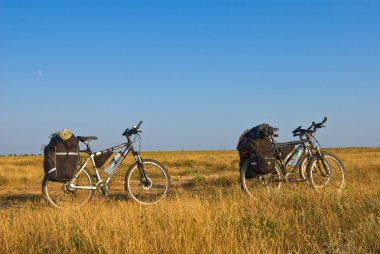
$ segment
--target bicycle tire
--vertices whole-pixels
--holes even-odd
[[[146,186],[141,183],[141,178],[140,173],[138,167],[138,163],[136,162],[129,168],[125,176],[124,184],[126,193],[134,200],[142,204],[152,204],[157,202],[165,196],[168,191],[170,183],[170,176],[166,168],[162,164],[155,160],[149,159],[143,159],[142,161],[144,169],[150,182],[150,186]]]
[[[308,159],[308,155],[306,155],[305,153],[301,156],[300,161],[298,166],[299,168],[298,167],[299,174],[301,179],[306,180],[307,178],[307,168],[309,160]]]
[[[275,171],[272,173],[264,175],[260,174],[251,175],[247,175],[247,170],[249,167],[250,161],[246,160],[243,164],[240,169],[240,181],[241,187],[245,193],[252,197],[257,199],[260,195],[265,194],[269,194],[277,192],[281,188],[282,182],[282,175],[277,165],[275,167]]]
[[[42,182],[42,193],[49,204],[57,208],[61,208],[65,209],[70,208],[76,208],[80,207],[86,203],[90,200],[93,194],[93,190],[75,189],[70,190],[68,186],[70,181],[63,182],[59,182],[49,181],[49,176],[45,175]],[[90,174],[84,169],[83,169],[74,183],[78,184],[79,183],[84,186],[91,186],[92,182]]]
[[[346,175],[344,166],[341,160],[335,155],[329,152],[322,151],[322,157],[327,166],[327,170],[323,165],[324,165],[319,155],[314,155],[308,164],[307,169],[308,179],[311,184],[314,188],[318,190],[329,191],[335,191],[339,192],[343,189],[345,185]]]

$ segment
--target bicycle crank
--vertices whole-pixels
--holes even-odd
[[[106,197],[108,197],[109,187],[110,186],[106,183],[104,182],[102,182],[98,184],[98,187],[101,193]]]
[[[287,173],[284,178],[285,178],[285,181],[288,182],[296,182],[297,180],[297,176],[293,173]]]

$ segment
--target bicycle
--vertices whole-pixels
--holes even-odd
[[[338,192],[342,190],[345,184],[345,169],[341,160],[331,152],[321,151],[321,145],[315,137],[317,130],[324,127],[327,118],[325,117],[323,121],[319,123],[312,122],[310,128],[304,129],[300,126],[295,129],[292,133],[294,137],[299,137],[299,140],[280,143],[275,142],[274,138],[279,136],[275,133],[269,137],[274,146],[276,165],[272,173],[265,175],[257,174],[253,177],[247,177],[247,172],[250,162],[249,160],[245,161],[240,170],[240,180],[242,189],[251,196],[256,196],[262,187],[268,192],[278,191],[284,182],[306,182],[318,190],[322,190],[329,191],[334,188]],[[281,147],[293,147],[291,152],[284,157],[281,153]],[[298,161],[291,166],[292,162],[298,157]],[[274,128],[274,132],[278,132],[279,128]],[[296,174],[298,170],[299,179]],[[300,155],[296,154],[300,151]],[[291,170],[289,173],[289,167]]]
[[[42,184],[42,191],[48,202],[57,208],[82,206],[92,198],[94,191],[99,190],[104,196],[108,196],[109,183],[128,154],[131,152],[135,161],[129,168],[126,173],[124,179],[124,188],[127,194],[134,200],[142,204],[151,204],[157,202],[165,196],[168,190],[170,182],[170,176],[166,168],[156,160],[148,159],[142,159],[139,151],[136,151],[133,145],[132,136],[136,137],[140,137],[140,127],[143,121],[140,121],[138,125],[124,131],[122,135],[127,138],[127,142],[119,145],[96,152],[92,152],[89,142],[98,138],[94,136],[77,136],[80,142],[86,144],[86,150],[79,151],[88,155],[84,162],[81,162],[76,172],[71,180],[63,183],[50,181],[48,175],[45,175]],[[118,152],[120,157],[109,174],[104,181],[102,180],[95,162],[97,156],[112,154],[121,148],[125,148],[122,152]],[[92,177],[86,168],[88,164],[92,164],[95,173],[94,175],[96,182],[92,183]]]

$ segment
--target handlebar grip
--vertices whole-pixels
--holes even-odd
[[[302,127],[303,126],[299,126],[294,130],[291,132],[294,134],[296,134]]]
[[[139,134],[137,133],[142,131],[139,131],[139,129],[141,125],[143,122],[144,121],[140,121],[137,126],[134,126],[134,127],[130,129],[128,128],[124,131],[122,135],[124,136],[128,136],[129,134],[129,136],[135,134]]]
[[[139,129],[141,125],[143,122],[144,121],[140,121],[136,127],[136,129]]]
[[[313,128],[319,128],[326,127],[322,125],[327,121],[327,117],[324,117],[323,121],[319,123],[315,124],[314,121],[312,125],[315,127]]]

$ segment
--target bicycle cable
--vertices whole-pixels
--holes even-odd
[[[132,141],[132,143],[137,143],[135,142],[139,141],[139,147],[138,151],[140,154],[141,150],[141,135],[138,133],[137,133]]]
[[[314,132],[309,135],[309,137],[313,138],[310,140],[313,140],[313,143],[318,145],[318,147],[322,147],[321,146],[318,140],[315,138],[316,130]]]
[[[137,134],[139,142],[139,150],[138,151],[140,155],[141,152],[141,138],[140,134]]]

